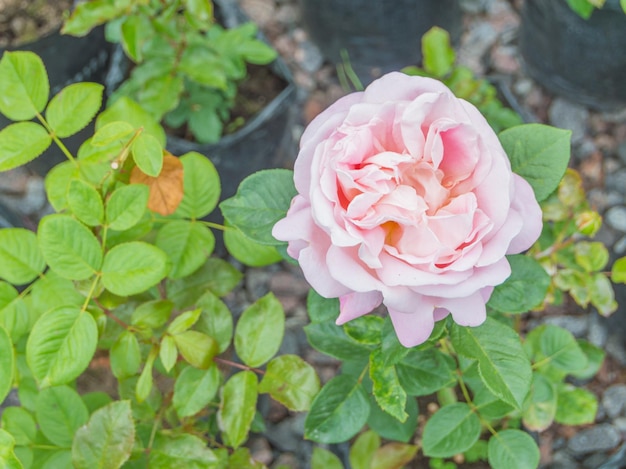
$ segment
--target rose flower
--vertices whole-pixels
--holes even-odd
[[[486,304],[495,286],[505,281],[510,274],[510,267],[505,255],[519,253],[529,248],[539,236],[542,226],[542,214],[531,187],[524,179],[512,172],[509,161],[497,137],[475,106],[455,97],[440,81],[393,72],[375,81],[366,90],[343,97],[315,118],[304,131],[294,172],[297,193],[286,216],[274,226],[273,236],[288,243],[288,253],[298,261],[308,282],[323,297],[340,299],[339,325],[370,312],[382,303],[387,308],[400,342],[408,347],[422,343],[430,336],[435,322],[450,314],[457,324],[476,327],[486,319]]]

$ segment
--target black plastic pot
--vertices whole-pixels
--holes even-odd
[[[395,0],[391,1],[351,0],[301,0],[302,20],[305,28],[314,42],[320,49],[326,58],[335,64],[342,64],[341,50],[346,49],[350,63],[364,85],[385,73],[408,66],[421,63],[421,38],[432,26],[440,26],[450,33],[453,43],[458,43],[462,30],[462,14],[458,0]]]
[[[525,0],[522,12],[519,42],[522,59],[529,75],[546,88],[573,101],[601,110],[614,110],[626,105],[626,15],[621,8],[618,0],[607,0],[602,9],[596,9],[588,20],[583,19],[570,9],[565,0]]]
[[[292,128],[296,99],[296,88],[290,71],[283,60],[279,58],[270,65],[272,71],[284,80],[286,85],[282,92],[262,110],[237,131],[223,137],[215,144],[201,144],[170,135],[167,136],[167,150],[178,156],[191,151],[196,151],[208,157],[215,165],[220,176],[222,187],[221,201],[234,195],[239,184],[246,176],[263,169],[289,166],[295,157],[295,146],[292,135]],[[215,0],[216,14],[222,24],[227,27],[234,27],[248,20],[234,0]]]
[[[103,28],[97,28],[84,37],[79,38],[61,34],[57,31],[36,41],[19,46],[0,50],[2,55],[6,49],[12,51],[17,50],[32,51],[41,57],[47,69],[52,97],[68,84],[84,81],[103,83],[107,72],[111,50],[111,45],[105,40]],[[39,174],[44,175],[54,166],[66,158],[54,143],[47,151],[27,166]],[[62,141],[74,155],[80,145],[87,137],[93,133],[93,128],[86,129],[75,135]],[[0,114],[0,130],[12,122]]]

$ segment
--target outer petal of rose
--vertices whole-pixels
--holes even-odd
[[[308,201],[300,195],[296,195],[293,199],[290,207],[285,218],[278,221],[272,229],[272,234],[277,240],[288,242],[298,240],[311,240],[315,228],[312,222],[310,205]]]
[[[340,302],[340,314],[336,321],[337,324],[340,325],[361,316],[369,313],[381,304],[383,299],[382,293],[378,291],[373,291],[364,293],[354,292],[344,295],[339,298]]]
[[[385,75],[380,79],[374,81],[365,89],[364,94],[363,101],[370,103],[382,103],[390,101],[409,101],[424,93],[443,93],[447,94],[451,93],[449,89],[438,80],[421,77],[418,79],[399,72],[392,72]]]
[[[515,186],[515,196],[513,200],[511,208],[519,213],[524,221],[524,225],[520,233],[511,241],[507,254],[513,254],[522,252],[531,247],[538,238],[541,233],[542,227],[542,212],[540,207],[536,200],[534,193],[530,185],[522,178],[518,175],[514,173],[513,178]]]
[[[385,287],[370,271],[365,265],[361,263],[358,257],[358,247],[348,248],[337,247],[330,245],[328,251],[327,256],[327,260],[328,269],[333,277],[352,291],[357,292],[384,291]]]
[[[485,301],[481,292],[477,292],[465,298],[450,298],[438,302],[436,306],[447,309],[451,313],[454,320],[457,324],[464,326],[477,326],[483,323],[486,318],[486,312]]]
[[[415,312],[409,313],[399,311],[388,308],[389,313],[397,336],[401,344],[406,347],[412,347],[420,344],[426,341],[430,336],[433,330],[435,321],[433,316],[434,306],[430,304],[415,304]]]

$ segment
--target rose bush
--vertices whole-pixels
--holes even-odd
[[[435,322],[450,314],[459,325],[477,326],[486,319],[486,303],[495,287],[510,276],[510,267],[505,255],[519,253],[527,249],[537,240],[542,228],[542,214],[531,187],[523,178],[512,172],[509,160],[497,137],[484,118],[473,105],[456,97],[438,80],[390,73],[375,81],[364,91],[351,94],[339,100],[318,116],[304,131],[294,173],[297,193],[286,216],[274,226],[273,235],[289,244],[287,253],[298,261],[308,281],[321,296],[340,299],[340,313],[336,323],[342,324],[372,311],[382,303],[387,307],[400,342],[408,347],[422,343],[430,336]]]

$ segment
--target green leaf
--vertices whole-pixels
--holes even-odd
[[[185,277],[191,274],[203,265],[208,257],[213,251],[215,244],[215,237],[208,227],[199,223],[182,220],[173,220],[163,225],[164,226],[158,232],[155,244],[167,254],[172,266],[171,270],[168,274],[169,278],[180,278]]]
[[[113,400],[110,395],[103,391],[95,391],[80,395],[87,408],[90,414],[103,407],[104,407],[114,401]]]
[[[479,419],[469,406],[465,403],[454,403],[441,408],[429,419],[424,428],[422,441],[424,454],[429,457],[451,457],[467,450],[473,446],[480,436],[481,428]]]
[[[609,279],[602,273],[596,273],[586,278],[586,283],[589,293],[591,302],[602,316],[607,316],[617,310],[618,305],[615,299],[613,287]]]
[[[588,364],[588,360],[586,356],[579,346],[573,335],[568,331],[562,328],[552,325],[546,325],[540,340],[540,348],[541,352],[545,357],[544,361],[548,361],[553,366],[563,371],[568,372],[583,370]]]
[[[31,231],[21,228],[6,228],[0,230],[0,278],[3,278],[15,285],[20,285],[29,283],[35,279],[45,268],[45,262],[39,249],[36,235]]]
[[[174,435],[167,435],[157,434],[155,441],[149,456],[149,465],[150,469],[176,469],[180,468],[189,469],[218,469],[218,460],[214,453],[207,446],[206,442],[198,437],[190,434]]]
[[[598,402],[596,396],[588,390],[572,386],[567,384],[562,384],[557,391],[557,409],[555,417],[556,422],[566,425],[581,425],[594,423],[598,409]]]
[[[158,353],[154,347],[153,347],[150,352],[145,363],[142,371],[136,383],[135,390],[135,397],[138,403],[142,403],[148,399],[153,388],[153,370],[154,362]]]
[[[110,348],[110,360],[111,370],[114,376],[119,379],[123,379],[135,375],[139,372],[139,368],[141,364],[141,353],[139,343],[135,334],[129,330],[125,330],[120,335]]]
[[[102,267],[102,282],[106,289],[115,294],[123,296],[138,294],[152,287],[162,280],[167,274],[167,256],[162,250],[145,242],[135,241],[114,246],[106,255]]]
[[[38,233],[39,245],[44,258],[52,270],[62,277],[72,280],[83,280],[89,278],[99,270],[102,263],[102,248],[94,234],[80,222],[66,215],[53,214],[45,217],[40,221]]]
[[[258,395],[257,386],[257,376],[251,371],[242,371],[231,376],[222,389],[222,400],[218,415],[219,426],[228,445],[236,449],[243,444],[247,438],[250,427],[256,411],[256,404]]]
[[[539,466],[540,456],[539,448],[531,436],[523,431],[514,429],[508,429],[497,433],[490,438],[488,445],[488,459],[490,466],[494,469],[535,469]]]
[[[221,191],[221,186],[218,173],[214,165],[208,157],[196,152],[190,152],[180,157],[183,167],[184,177],[183,181],[184,195],[182,200],[174,215],[194,219],[198,219],[204,217],[213,211],[217,205]]]
[[[74,379],[86,369],[95,352],[98,338],[97,325],[91,314],[82,311],[77,307],[65,306],[51,310],[40,317],[34,325],[26,346],[26,359],[33,374],[42,387],[67,383]]]
[[[154,300],[142,304],[134,310],[131,316],[131,324],[135,326],[150,328],[158,328],[164,325],[169,319],[174,307],[173,303],[168,300]]]
[[[117,189],[112,193],[106,205],[106,219],[108,227],[114,230],[123,231],[131,228],[137,224],[141,219],[146,211],[149,194],[149,190],[148,186],[140,184],[131,184]]]
[[[176,363],[178,356],[178,350],[174,338],[170,335],[166,335],[162,337],[159,352],[159,356],[166,372],[169,373]]]
[[[97,226],[103,223],[104,215],[104,206],[99,192],[90,184],[79,179],[73,179],[70,183],[67,195],[67,200],[71,211],[79,220],[89,226]]]
[[[371,399],[371,409],[369,417],[367,421],[368,426],[384,439],[408,443],[415,434],[418,422],[418,406],[415,398],[408,398],[405,410],[408,415],[407,419],[401,423],[394,417],[381,409],[374,399]]]
[[[503,283],[496,286],[487,304],[491,308],[504,313],[524,313],[529,311],[541,304],[545,298],[552,279],[542,266],[534,259],[523,254],[507,256],[512,272],[508,279]]]
[[[282,355],[271,360],[268,364],[258,389],[260,393],[269,393],[274,399],[293,411],[305,411],[309,410],[312,402],[320,389],[319,379],[314,368],[296,355]]]
[[[100,127],[95,133],[90,142],[91,147],[107,147],[114,143],[118,143],[121,147],[127,144],[131,137],[135,132],[135,128],[127,122],[121,121],[114,121]]]
[[[423,35],[422,40],[422,44],[423,66],[425,70],[437,78],[441,78],[450,73],[455,60],[455,52],[451,45],[449,33],[443,29],[435,26]]]
[[[252,64],[263,65],[270,63],[277,57],[277,51],[264,42],[257,40],[249,40],[244,42],[237,47],[237,51],[245,61]]]
[[[557,396],[555,387],[551,381],[540,373],[536,372],[533,375],[533,380],[530,393],[523,414],[523,422],[526,428],[532,431],[542,431],[546,429],[553,423],[557,408]]]
[[[134,62],[139,63],[143,61],[143,57],[142,50],[146,41],[148,40],[152,28],[148,17],[140,14],[125,16],[121,26],[122,38],[121,43],[126,53]]]
[[[311,465],[311,469],[344,469],[340,459],[336,455],[329,451],[318,447],[314,447],[312,456]]]
[[[621,283],[626,284],[626,257],[623,257],[616,260],[613,265],[611,271],[611,280],[615,283]]]
[[[369,430],[368,431],[361,433],[356,439],[350,448],[349,457],[350,466],[354,469],[371,469],[370,464],[374,454],[380,446],[381,440],[375,431]]]
[[[193,310],[185,312],[176,317],[168,327],[167,332],[171,334],[178,334],[188,330],[197,322],[199,318],[202,310],[198,308]]]
[[[262,245],[253,241],[245,236],[239,229],[230,226],[230,229],[226,229],[224,233],[224,243],[229,253],[236,259],[243,264],[250,267],[261,267],[281,261],[282,257],[275,247],[266,245]]]
[[[407,395],[405,390],[400,384],[396,370],[394,365],[385,365],[381,349],[376,349],[370,353],[369,367],[369,371],[373,386],[372,391],[376,401],[383,411],[389,414],[402,423],[406,421],[408,416],[405,410],[407,399]]]
[[[45,177],[44,181],[45,185],[45,189],[48,200],[54,209],[59,212],[67,208],[67,194],[70,181],[79,175],[78,169],[70,160],[57,165],[51,169]]]
[[[50,91],[48,77],[42,60],[35,53],[27,51],[19,51],[13,52],[5,51],[0,62],[0,111],[11,120],[18,121],[25,121],[34,118],[37,113],[41,113],[47,104]]]
[[[208,369],[204,370],[199,369],[189,366],[184,368],[176,380],[174,387],[173,404],[178,416],[182,418],[194,415],[198,413],[212,401],[216,395],[221,381],[221,375],[216,365],[212,364]]]
[[[33,416],[24,407],[15,407],[12,406],[3,408],[1,423],[2,427],[10,433],[14,438],[17,445],[22,446],[32,445],[35,441],[37,431],[37,427]]]
[[[235,196],[223,201],[220,206],[225,219],[234,226],[238,228],[248,237],[261,244],[278,245],[283,243],[272,236],[271,231],[276,222],[285,217],[292,199],[296,194],[292,172],[284,169],[272,169],[258,172],[244,179],[240,185]]]
[[[133,141],[132,148],[133,159],[142,172],[152,177],[157,177],[161,171],[163,163],[163,149],[158,140],[150,134],[142,133]]]
[[[304,327],[309,344],[318,351],[340,360],[348,360],[360,355],[365,355],[369,354],[371,347],[360,343],[353,339],[344,332],[343,328],[332,323],[312,323]]]
[[[135,426],[132,415],[130,401],[125,400],[113,402],[95,411],[85,426],[77,430],[72,447],[72,463],[76,469],[105,469],[121,467],[130,457],[135,438]]]
[[[89,415],[86,407],[82,400],[75,390],[67,386],[57,386],[43,389],[40,393],[37,399],[36,406],[36,418],[40,428],[46,438],[56,445],[62,447],[67,448],[71,447],[74,435],[79,428],[87,422]]]
[[[434,348],[424,350],[413,349],[396,365],[399,383],[410,396],[422,396],[432,394],[441,389],[454,384],[456,366],[454,359]]]
[[[360,343],[368,345],[377,345],[381,343],[381,336],[384,323],[384,319],[380,317],[371,315],[365,315],[352,320],[342,326],[347,335]]]
[[[339,299],[335,298],[328,299],[321,296],[314,290],[310,288],[307,298],[307,311],[309,319],[312,323],[325,323],[330,322],[334,323],[339,315],[340,311]]]
[[[15,361],[15,354],[10,336],[4,327],[0,326],[0,402],[3,402],[13,386],[13,382]]]
[[[107,124],[118,121],[123,121],[129,123],[134,130],[143,127],[144,132],[154,136],[160,144],[164,147],[166,141],[165,132],[155,119],[151,115],[135,102],[126,97],[120,97],[102,113],[98,117],[96,121],[96,129],[99,130]]]
[[[272,293],[268,293],[244,311],[237,324],[235,331],[234,343],[237,354],[246,365],[252,367],[259,367],[272,358],[278,351],[283,339],[285,324],[285,315],[281,304]]]
[[[4,469],[23,469],[23,465],[16,456],[14,450],[15,442],[11,434],[1,428],[0,429],[0,466]]]
[[[51,144],[52,139],[43,126],[34,122],[19,122],[8,125],[0,131],[0,171],[7,171],[23,165],[33,160],[43,153]]]
[[[606,354],[604,350],[583,339],[578,339],[577,341],[580,348],[587,357],[588,365],[583,369],[569,373],[573,376],[579,379],[584,380],[591,379],[600,370]]]
[[[347,441],[359,432],[367,421],[370,410],[367,394],[361,384],[356,379],[346,375],[339,375],[330,380],[317,395],[305,420],[305,438],[320,443],[337,443]]]
[[[596,272],[602,270],[607,264],[609,260],[609,252],[602,242],[593,242],[579,241],[574,246],[574,250],[576,263],[580,266],[587,272]]]
[[[494,395],[518,409],[520,409],[529,390],[532,374],[530,363],[523,350],[518,334],[511,328],[489,317],[482,326],[471,328],[454,325],[451,332],[451,337],[454,348],[461,355],[478,361],[478,368],[480,376],[486,386]]]
[[[418,447],[415,445],[411,445],[399,443],[388,443],[377,450],[371,463],[371,469],[401,469],[405,467],[405,465],[412,461],[417,453]]]
[[[201,315],[196,325],[197,330],[206,334],[217,341],[219,349],[219,353],[223,353],[229,346],[231,342],[233,334],[233,317],[227,306],[215,295],[211,291],[207,291],[197,300],[196,305],[202,310]]]
[[[29,308],[23,298],[19,296],[17,290],[7,283],[0,281],[0,326],[4,328],[9,335],[13,343],[18,343],[19,339],[31,329],[31,323],[37,315],[33,308]]]
[[[218,344],[214,339],[198,331],[190,330],[172,336],[181,355],[188,363],[197,368],[206,369],[212,364],[213,357],[217,356],[218,350]]]
[[[96,83],[74,83],[62,89],[50,102],[46,111],[47,122],[54,133],[60,138],[66,138],[78,132],[88,125],[100,109],[102,102],[102,97],[104,89],[103,85]]]
[[[564,174],[570,159],[570,143],[571,131],[540,124],[524,124],[507,129],[499,134],[500,140],[511,162],[511,166],[513,171],[528,181],[532,187],[538,201],[544,200],[556,189]]]
[[[587,0],[566,0],[571,9],[584,19],[589,19],[594,10],[594,6],[591,1]]]

